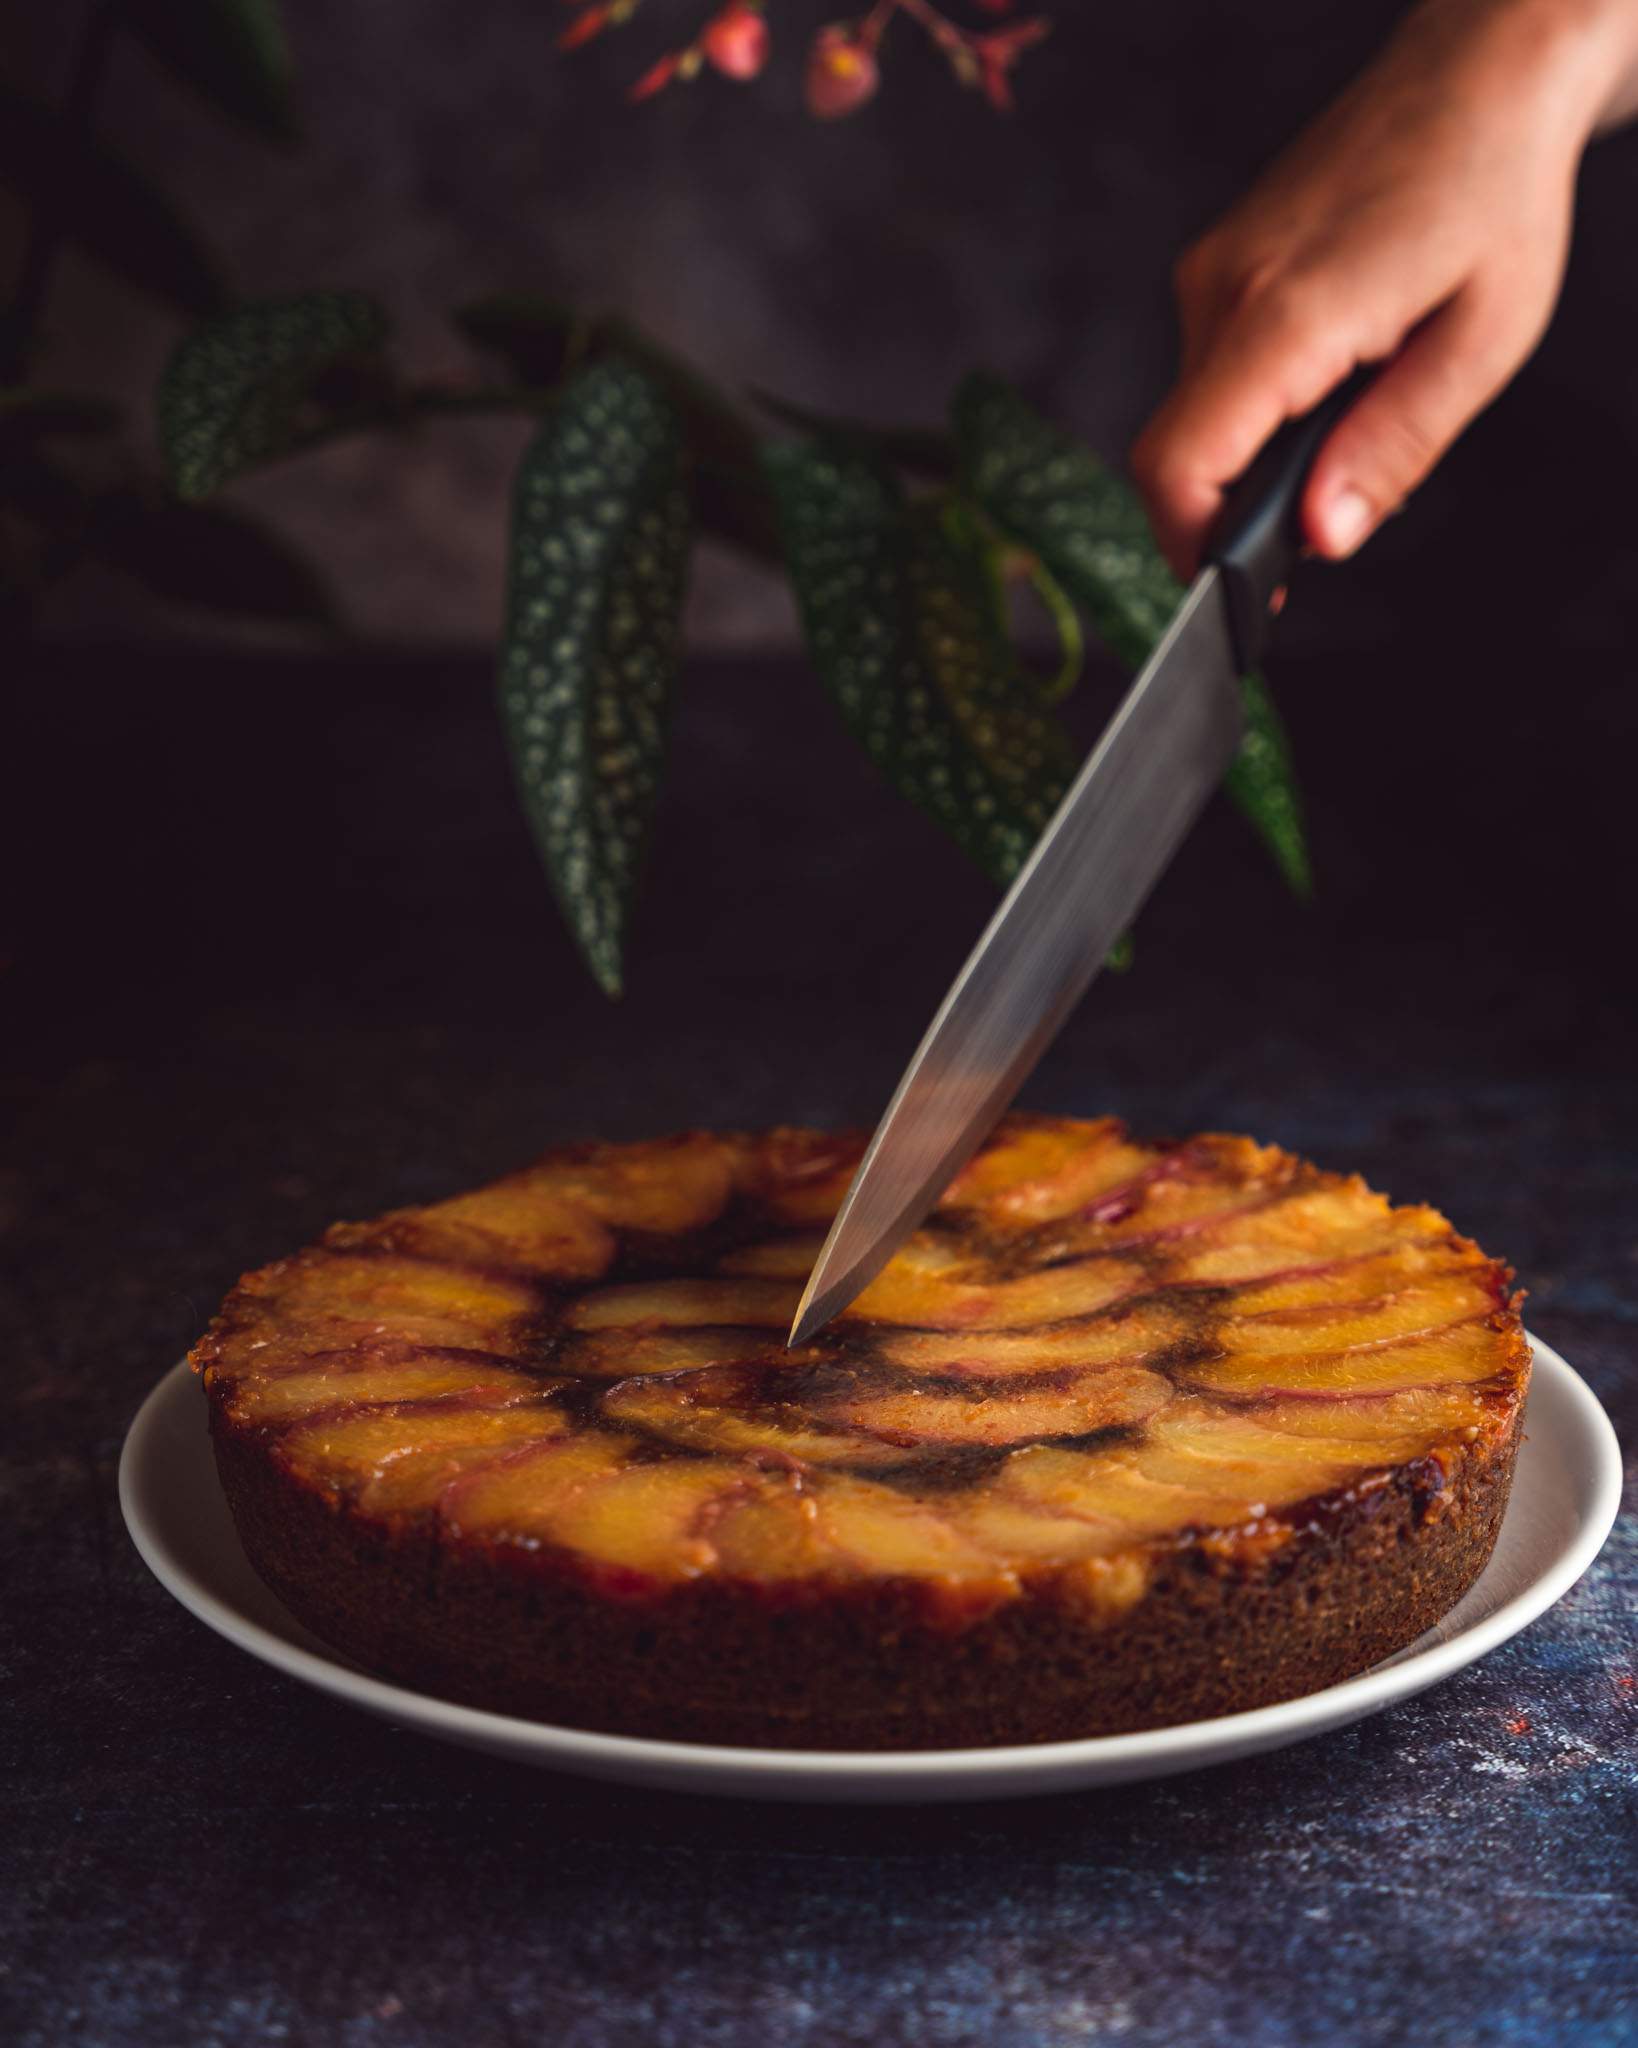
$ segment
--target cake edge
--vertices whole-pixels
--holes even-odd
[[[266,1446],[210,1411],[217,1468],[248,1561],[300,1623],[368,1670],[419,1692],[500,1713],[609,1733],[749,1747],[890,1751],[1003,1746],[1110,1735],[1213,1718],[1304,1696],[1361,1673],[1412,1642],[1449,1612],[1489,1563],[1509,1496],[1530,1371],[1527,1353],[1506,1427],[1304,1502],[1260,1532],[1207,1532],[1098,1561],[1096,1576],[1069,1563],[1032,1572],[1018,1593],[953,1626],[914,1579],[826,1582],[821,1595],[783,1603],[750,1583],[707,1576],[617,1599],[543,1553],[501,1543],[449,1548],[431,1520],[399,1526],[369,1519],[266,1456]],[[1141,1576],[1133,1593],[1099,1603],[1127,1559]]]

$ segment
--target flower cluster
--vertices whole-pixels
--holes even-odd
[[[830,120],[855,112],[876,94],[880,81],[880,50],[890,22],[900,14],[919,27],[946,59],[959,83],[982,91],[993,106],[1007,112],[1013,105],[1010,74],[1020,54],[1048,34],[1049,20],[1038,16],[982,30],[960,27],[929,0],[878,0],[863,17],[820,26],[808,49],[803,92],[811,115]],[[693,42],[663,54],[629,89],[632,101],[646,99],[676,81],[692,80],[708,67],[729,78],[746,82],[763,72],[772,42],[763,0],[728,0],[704,22]],[[576,16],[558,38],[559,49],[572,50],[633,17],[642,0],[565,0]],[[972,0],[983,12],[998,16],[1011,13],[1015,0]]]

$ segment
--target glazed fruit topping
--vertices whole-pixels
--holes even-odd
[[[1261,1529],[1272,1543],[1318,1498],[1371,1490],[1407,1464],[1441,1469],[1512,1428],[1528,1361],[1504,1272],[1427,1208],[1394,1208],[1367,1188],[1243,1139],[1209,1136],[1173,1146],[1139,1145],[1118,1123],[1016,1118],[1005,1124],[908,1244],[842,1317],[797,1352],[783,1344],[804,1281],[859,1154],[859,1143],[804,1131],[573,1148],[475,1194],[332,1232],[323,1244],[244,1281],[198,1356],[230,1422],[270,1434],[290,1471],[396,1527],[426,1522],[638,1592],[715,1574],[788,1592],[841,1578],[914,1580],[958,1605],[1004,1600],[1038,1574],[1138,1560],[1107,1583],[1141,1589],[1143,1558],[1219,1531]]]

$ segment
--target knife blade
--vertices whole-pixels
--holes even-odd
[[[1239,679],[1258,659],[1276,592],[1282,591],[1300,550],[1299,506],[1302,486],[1322,441],[1365,382],[1358,373],[1311,413],[1281,429],[1231,491],[1207,548],[1208,564],[1191,585],[1170,625],[1067,792],[935,1014],[871,1139],[808,1280],[787,1343],[804,1343],[867,1286],[988,1136],[1158,881],[1238,750],[1244,726]]]

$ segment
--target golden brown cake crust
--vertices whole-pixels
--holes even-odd
[[[351,1227],[241,1282],[199,1349],[219,1468],[247,1554],[296,1615],[368,1669],[470,1704],[619,1732],[760,1745],[892,1749],[1054,1740],[1189,1720],[1293,1697],[1367,1668],[1432,1625],[1485,1565],[1507,1500],[1529,1362],[1507,1274],[1429,1209],[1394,1209],[1363,1186],[1236,1137],[1141,1146],[1116,1122],[1011,1118],[854,1310],[796,1354],[782,1340],[807,1265],[858,1157],[859,1140],[794,1130],[564,1149],[475,1195]]]

